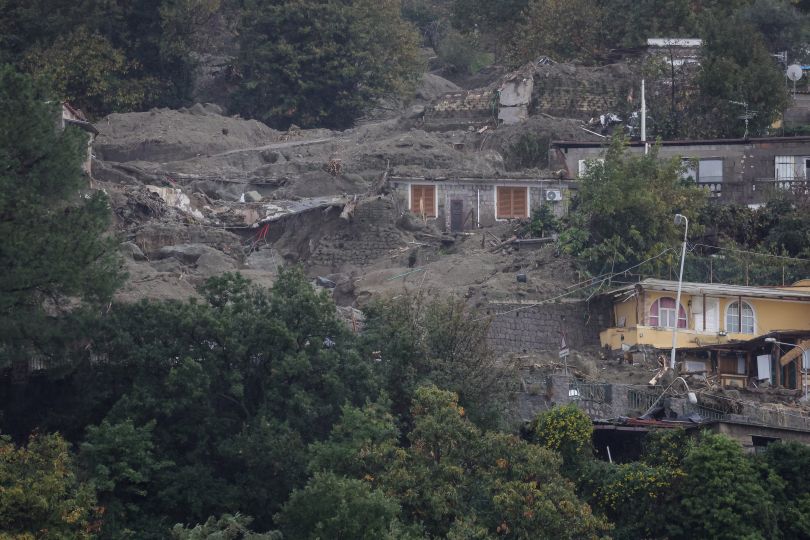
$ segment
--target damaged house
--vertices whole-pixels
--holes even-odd
[[[61,115],[59,119],[59,128],[62,129],[69,125],[75,126],[88,133],[88,141],[86,158],[82,168],[87,175],[91,177],[91,167],[93,154],[92,149],[94,140],[99,132],[95,127],[87,118],[82,111],[73,107],[67,102],[61,103]]]
[[[805,191],[810,173],[810,137],[806,136],[744,139],[690,140],[661,141],[659,155],[663,159],[675,157],[683,158],[686,169],[685,177],[690,178],[710,192],[712,196],[722,202],[732,202],[746,204],[763,204],[777,191]],[[551,143],[549,159],[552,167],[563,171],[566,179],[575,179],[587,171],[587,162],[601,160],[605,149],[604,143],[572,141],[556,141]],[[638,140],[628,144],[633,153],[644,153],[645,144]]]
[[[804,388],[802,350],[810,346],[810,279],[783,287],[765,287],[683,282],[681,304],[676,306],[677,281],[647,279],[638,283],[622,286],[604,295],[612,304],[613,326],[602,331],[600,335],[601,346],[613,351],[653,350],[667,351],[672,347],[673,329],[677,324],[676,343],[679,352],[680,372],[708,374],[717,377],[720,385],[744,388],[765,384],[793,389]]]
[[[545,204],[549,204],[556,215],[561,216],[566,212],[572,183],[558,179],[533,177],[477,178],[470,177],[438,178],[394,176],[390,178],[390,186],[395,191],[399,211],[408,211],[427,220],[435,221],[440,229],[453,232],[465,231],[493,225],[497,222],[531,217],[533,211]]]

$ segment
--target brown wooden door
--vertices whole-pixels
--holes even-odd
[[[451,200],[450,209],[450,219],[451,231],[455,232],[463,230],[464,226],[463,201],[457,199]]]

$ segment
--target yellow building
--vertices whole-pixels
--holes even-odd
[[[612,299],[614,326],[601,332],[600,339],[602,346],[614,350],[627,349],[639,344],[661,349],[671,349],[673,329],[677,317],[678,326],[677,348],[692,348],[748,340],[777,331],[792,330],[810,330],[810,279],[785,287],[760,287],[686,282],[682,284],[681,304],[676,312],[675,303],[678,281],[648,279],[610,291],[607,295]]]
[[[773,385],[796,389],[806,385],[803,376],[810,359],[803,360],[803,351],[810,349],[810,279],[783,287],[759,287],[683,282],[680,306],[676,309],[677,281],[648,279],[638,283],[624,286],[607,293],[612,302],[614,326],[599,333],[602,346],[614,350],[633,350],[646,347],[668,351],[672,346],[673,329],[677,321],[676,345],[679,350],[679,370],[683,372],[718,376],[721,386],[735,386],[743,388],[768,381]]]

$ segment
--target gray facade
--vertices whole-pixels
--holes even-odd
[[[468,231],[493,225],[499,221],[505,221],[512,218],[498,214],[498,188],[514,188],[519,191],[525,189],[527,212],[527,217],[531,216],[532,211],[548,201],[557,216],[563,216],[567,211],[572,183],[566,180],[533,178],[475,178],[433,179],[421,177],[393,177],[388,181],[395,195],[399,210],[420,213],[418,206],[413,199],[414,187],[433,186],[435,195],[432,209],[427,209],[427,220],[435,220],[440,229],[447,231]]]
[[[751,204],[763,203],[775,192],[781,190],[806,190],[810,179],[810,137],[678,141],[662,141],[659,154],[662,158],[679,157],[689,161],[687,174],[711,192],[712,196],[723,201]],[[550,159],[553,168],[563,170],[567,179],[575,179],[586,169],[588,160],[597,160],[604,155],[605,144],[557,141],[551,144]],[[637,140],[630,144],[631,151],[641,154],[645,146]]]

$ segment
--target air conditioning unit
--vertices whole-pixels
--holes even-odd
[[[555,201],[561,201],[562,199],[562,194],[561,190],[546,190],[545,195],[546,200],[554,202]]]

